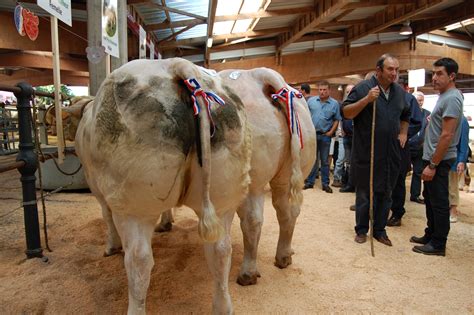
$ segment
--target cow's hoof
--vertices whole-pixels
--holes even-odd
[[[168,232],[172,230],[172,223],[169,222],[164,225],[162,225],[160,224],[155,227],[155,232],[161,233],[166,232]]]
[[[122,247],[117,247],[119,248],[107,248],[104,252],[104,257],[107,257],[121,253],[122,249]]]
[[[289,256],[285,256],[280,258],[277,257],[276,256],[274,265],[279,268],[282,269],[286,268],[287,267],[292,264],[292,259],[290,254]]]
[[[237,283],[243,286],[254,285],[257,283],[257,278],[261,276],[259,272],[258,271],[252,274],[243,274],[239,275],[237,279]]]

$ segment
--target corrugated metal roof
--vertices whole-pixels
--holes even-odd
[[[272,1],[267,9],[268,10],[286,9],[304,7],[308,7],[313,6],[315,1],[313,0],[294,0],[290,1],[286,0],[272,0]]]
[[[260,18],[260,20],[255,27],[254,30],[261,30],[274,28],[287,27],[293,24],[299,15],[289,15],[287,16],[278,16],[272,17]]]
[[[335,39],[330,39],[310,41],[300,42],[291,44],[282,51],[284,55],[288,54],[309,51],[316,51],[321,50],[341,47],[344,42],[344,38],[333,38]]]

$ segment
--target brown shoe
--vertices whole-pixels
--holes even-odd
[[[348,208],[352,211],[356,211],[356,205],[354,205],[356,204],[352,205]]]
[[[343,187],[342,186],[342,185],[341,181],[337,180],[334,180],[332,184],[330,185],[337,188]]]
[[[392,243],[388,237],[389,236],[381,236],[379,237],[374,237],[377,241],[383,244],[388,246],[392,246]]]
[[[361,244],[366,242],[367,240],[367,235],[365,234],[357,234],[354,240],[356,240],[354,241]]]

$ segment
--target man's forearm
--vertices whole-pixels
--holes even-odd
[[[333,126],[331,128],[328,132],[329,136],[332,136],[336,130],[338,126],[338,122],[339,123],[337,120],[333,122]]]
[[[454,133],[446,132],[442,132],[437,145],[434,153],[432,157],[431,158],[431,162],[438,164],[442,161],[445,154],[450,145],[452,140],[454,136]]]
[[[408,135],[409,123],[405,121],[401,121],[400,124],[400,134],[404,135]]]
[[[353,119],[355,117],[366,107],[369,102],[367,96],[352,104],[344,106],[343,109],[343,113],[345,118],[349,119]]]

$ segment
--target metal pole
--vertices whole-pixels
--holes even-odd
[[[34,90],[31,85],[22,82],[17,85],[21,90],[21,92],[15,92],[17,103],[19,127],[19,135],[20,141],[17,161],[22,161],[26,164],[18,170],[21,174],[23,198],[24,218],[26,242],[27,248],[25,252],[28,258],[43,257],[41,244],[35,184],[36,179],[35,174],[38,164],[37,156],[34,151],[34,145],[32,139],[31,105],[30,101]]]

